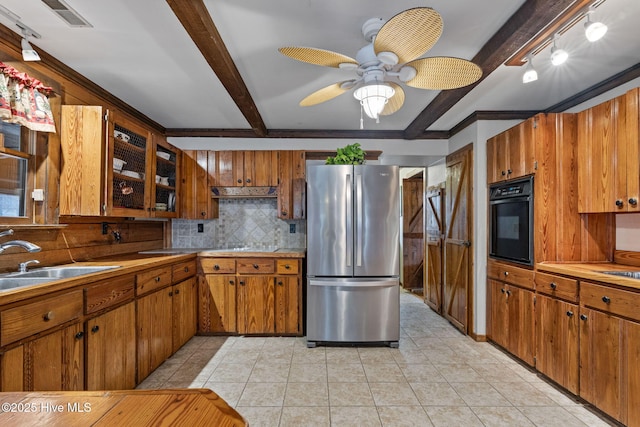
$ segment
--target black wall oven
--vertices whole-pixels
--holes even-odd
[[[489,222],[490,226],[489,239],[489,256],[496,259],[500,259],[527,265],[533,265],[533,226],[534,214],[533,207],[534,201],[533,196],[533,177],[515,180],[490,186],[489,201]]]

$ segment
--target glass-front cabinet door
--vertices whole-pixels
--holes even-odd
[[[152,198],[150,206],[152,216],[171,218],[177,217],[177,176],[179,159],[178,150],[172,146],[161,136],[154,134],[153,139],[154,144],[151,157],[153,160],[153,176],[148,180],[152,186],[153,190],[151,192]]]
[[[150,156],[152,144],[150,131],[115,115],[108,125],[112,131],[108,136],[108,141],[110,165],[108,160],[107,177],[107,215],[119,216],[142,217],[149,216],[150,196],[151,187],[148,183],[151,175],[151,170],[147,160]]]

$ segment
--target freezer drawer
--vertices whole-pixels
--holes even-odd
[[[357,343],[382,342],[397,348],[400,332],[399,280],[395,278],[376,279],[372,278],[361,278],[341,279],[329,278],[319,279],[310,277],[307,281],[307,346],[313,347],[319,342],[352,342]]]

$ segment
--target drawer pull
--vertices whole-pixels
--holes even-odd
[[[92,327],[91,330],[92,333],[97,333],[99,330],[100,329],[98,325],[96,325]]]
[[[161,280],[161,279],[159,276],[155,278],[156,283],[157,282],[160,282]]]
[[[551,282],[550,284],[550,288],[553,290],[556,290],[557,288],[557,284],[555,282]]]
[[[566,312],[566,314],[568,317],[572,317],[574,314],[573,312],[569,310],[569,311]]]
[[[75,335],[76,340],[77,339],[78,340],[83,338],[84,334],[84,333],[85,332],[81,331],[79,332]]]
[[[253,264],[253,268],[255,269],[259,269],[259,265],[257,264]]]
[[[505,271],[504,274],[504,276],[508,276],[509,274],[509,272]]]
[[[49,311],[43,315],[43,319],[44,321],[48,321],[53,320],[55,316],[53,311]]]
[[[287,264],[283,267],[285,267],[285,269],[289,270],[291,268],[289,264]]]
[[[189,271],[189,267],[185,267],[184,270],[185,273],[188,273]]]
[[[581,320],[585,321],[587,320],[587,316],[585,314],[581,314],[580,317]]]
[[[603,296],[602,299],[603,302],[607,304],[608,304],[612,301],[611,300],[609,297],[605,296]]]
[[[220,266],[217,264],[216,264],[213,266],[214,270],[220,270]]]

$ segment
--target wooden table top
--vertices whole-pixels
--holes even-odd
[[[67,427],[82,426],[137,426],[167,426],[171,425],[190,426],[248,426],[243,417],[210,389],[170,389],[164,390],[81,391],[63,392],[16,392],[0,393],[0,426],[63,426]]]

